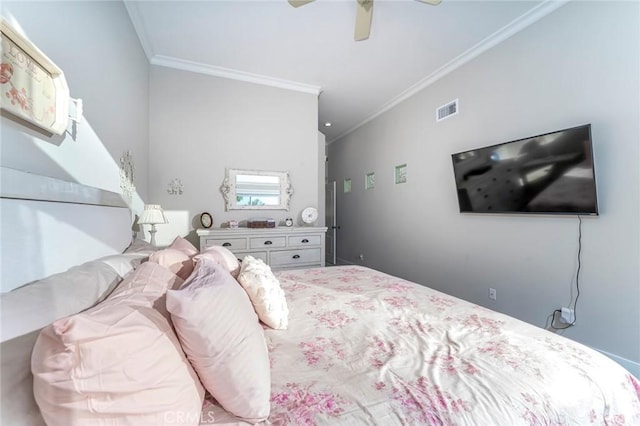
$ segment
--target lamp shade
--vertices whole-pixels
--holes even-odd
[[[144,206],[144,210],[141,216],[138,221],[138,224],[164,224],[169,223],[160,205],[153,205],[149,204]]]

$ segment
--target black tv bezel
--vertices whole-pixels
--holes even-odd
[[[462,151],[451,154],[454,176],[454,183],[456,191],[456,200],[458,204],[458,209],[461,214],[484,215],[524,215],[547,216],[599,216],[599,209],[595,163],[594,149],[591,128],[591,123],[590,123],[557,130],[548,132],[495,144]],[[582,128],[587,128],[589,139],[589,154],[592,167],[593,185],[595,195],[594,208],[595,212],[574,212],[552,211],[532,211],[510,210],[501,211],[497,210],[477,211],[463,211],[461,207],[460,200],[458,193],[459,188],[455,172],[456,171],[455,156],[475,151],[495,148],[514,143],[558,133],[574,130]]]

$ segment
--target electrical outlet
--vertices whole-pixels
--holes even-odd
[[[364,261],[364,254],[359,254],[358,258],[360,261]]]
[[[561,310],[560,320],[566,324],[573,324],[575,321],[575,314],[574,309],[563,307]]]
[[[494,301],[497,300],[497,293],[496,289],[492,288],[489,288],[489,299],[494,300]]]

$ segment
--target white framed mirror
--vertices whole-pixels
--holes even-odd
[[[248,170],[228,168],[223,182],[220,188],[224,199],[226,211],[233,210],[289,210],[290,199],[293,193],[293,189],[290,182],[288,172]]]

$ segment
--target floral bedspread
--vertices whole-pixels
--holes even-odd
[[[640,382],[611,359],[578,343],[523,322],[402,279],[359,266],[343,266],[278,272],[277,275],[286,294],[290,313],[288,331],[265,329],[272,370],[271,414],[268,421],[273,424],[308,425],[320,424],[335,425],[377,424],[382,425],[640,425]],[[201,424],[237,422],[213,403],[206,401]]]

